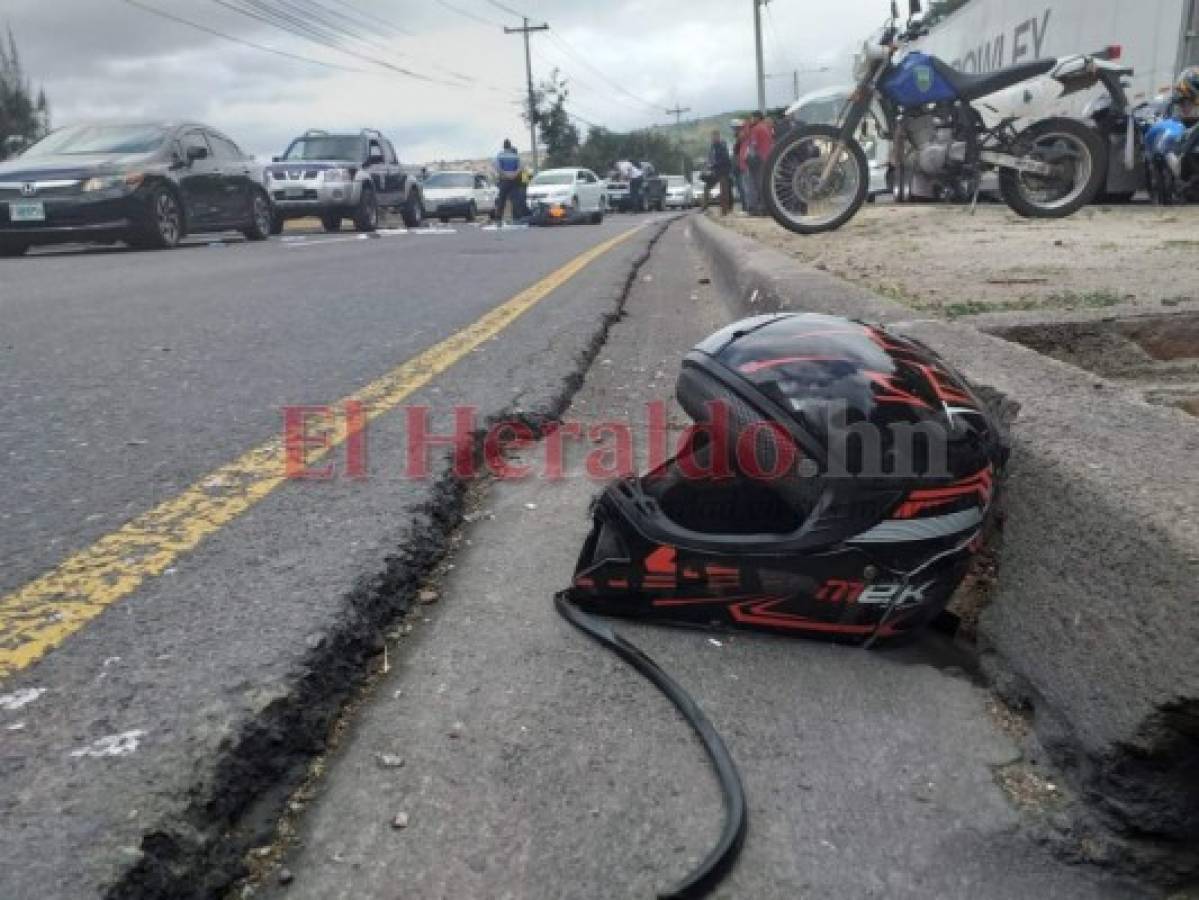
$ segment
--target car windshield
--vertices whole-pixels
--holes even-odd
[[[685,179],[681,176],[667,176],[667,182],[669,187],[684,187],[686,183]]]
[[[551,186],[570,185],[574,183],[576,175],[572,172],[546,172],[537,175],[531,182],[532,185],[541,186]]]
[[[436,173],[429,176],[424,183],[427,188],[472,188],[474,184],[474,176],[467,173]]]
[[[23,156],[32,157],[66,154],[146,153],[159,149],[166,138],[167,131],[159,126],[147,125],[91,125],[66,128],[54,132],[28,149]]]
[[[293,142],[284,157],[285,160],[349,160],[360,161],[364,156],[360,139],[353,136],[320,136],[300,138]]]

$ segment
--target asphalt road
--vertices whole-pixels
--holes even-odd
[[[262,244],[202,242],[166,254],[111,250],[41,252],[0,264],[0,455],[10,476],[0,481],[0,888],[2,897],[173,896],[208,896],[229,879],[242,850],[270,826],[280,798],[263,791],[298,776],[364,659],[377,649],[379,628],[406,604],[420,576],[439,554],[461,498],[445,474],[447,450],[437,451],[428,479],[407,478],[403,405],[429,405],[435,430],[445,429],[454,405],[476,406],[479,421],[507,412],[552,413],[561,407],[621,302],[631,270],[661,228],[657,218],[613,217],[601,225],[496,232],[467,226],[435,233],[291,237]],[[364,399],[370,416],[365,480],[283,481],[279,473],[283,406],[336,403],[347,396]]]

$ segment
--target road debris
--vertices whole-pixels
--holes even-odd
[[[391,823],[393,828],[399,830],[406,829],[409,825],[410,821],[408,813],[404,812],[399,812],[393,819]]]
[[[88,746],[71,751],[69,756],[73,758],[100,758],[122,756],[131,754],[137,751],[142,737],[146,735],[146,730],[139,729],[107,736],[97,739]]]
[[[431,589],[426,589],[419,592],[417,599],[419,604],[426,605],[437,603],[440,599],[440,595],[438,591]]]
[[[378,758],[379,765],[383,768],[388,769],[402,768],[405,764],[404,757],[392,754],[380,754]]]
[[[0,709],[7,711],[16,711],[35,701],[46,692],[46,688],[26,688],[12,693],[0,695]]]

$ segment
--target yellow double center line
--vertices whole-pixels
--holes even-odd
[[[69,558],[54,569],[0,600],[0,679],[30,665],[114,603],[135,591],[146,579],[161,575],[178,559],[285,483],[285,449],[281,437],[255,448]],[[369,420],[384,415],[476,348],[498,334],[590,264],[640,230],[638,226],[596,246],[492,310],[478,320],[341,401],[360,401]],[[317,460],[346,440],[345,422],[339,420],[326,447],[310,451],[309,460]]]

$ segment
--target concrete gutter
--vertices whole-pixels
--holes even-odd
[[[928,344],[979,385],[992,388],[1019,406],[1006,498],[999,578],[993,598],[980,623],[979,644],[984,669],[1007,702],[1034,710],[1036,736],[1075,789],[1090,802],[1092,815],[1119,833],[1116,864],[1174,884],[1199,872],[1199,621],[1194,611],[1199,564],[1199,426],[1181,411],[1151,406],[1133,391],[965,324],[913,319],[910,309],[812,269],[699,216],[692,231],[712,262],[714,279],[739,315],[799,308],[886,323]]]

